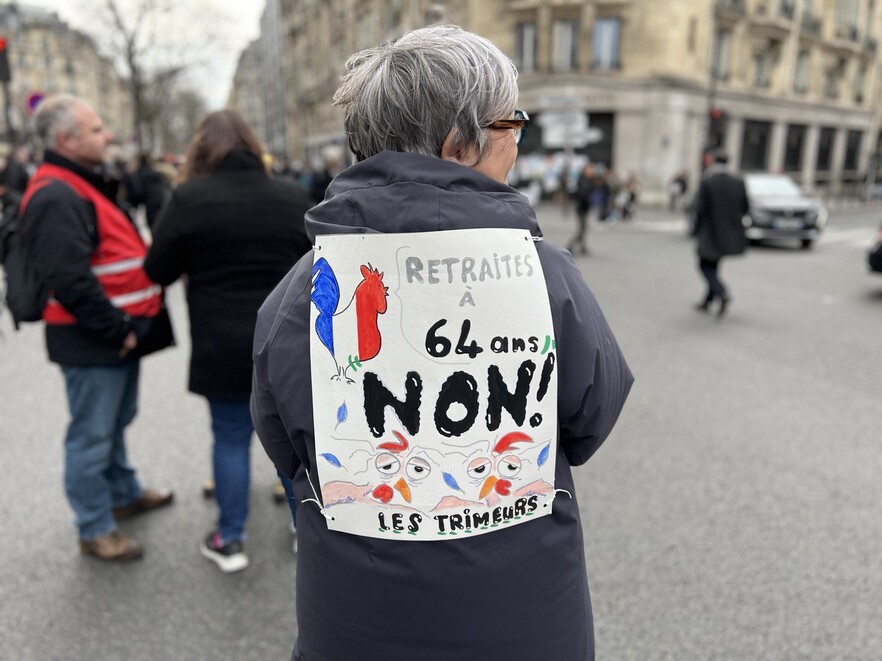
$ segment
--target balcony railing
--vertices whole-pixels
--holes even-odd
[[[835,37],[838,39],[855,42],[859,42],[859,34],[857,26],[853,24],[837,24],[835,31]]]

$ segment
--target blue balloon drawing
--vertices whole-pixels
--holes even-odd
[[[550,442],[541,450],[537,460],[537,465],[540,467],[544,465],[547,461],[549,456],[550,450]]]
[[[335,429],[342,423],[346,421],[348,417],[348,410],[345,401],[344,401],[337,410],[337,415],[336,413],[337,420],[337,424]]]
[[[443,479],[448,486],[457,491],[463,492],[459,486],[454,477],[450,474],[446,472],[442,472]]]
[[[333,466],[340,468],[342,468],[342,465],[338,458],[332,453],[323,453],[319,455],[319,456],[325,459],[329,463]]]

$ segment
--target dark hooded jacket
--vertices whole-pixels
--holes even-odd
[[[400,542],[329,531],[320,509],[304,500],[315,498],[307,474],[316,464],[309,352],[310,290],[313,255],[309,252],[274,290],[259,312],[255,340],[255,372],[251,411],[261,442],[278,468],[293,477],[296,497],[302,503],[298,512],[299,546],[296,601],[299,636],[292,658],[307,661],[365,661],[387,658],[411,658],[429,661],[499,658],[511,661],[583,661],[594,658],[593,625],[583,552],[583,536],[570,466],[586,462],[610,433],[621,411],[633,379],[609,327],[568,252],[541,240],[537,246],[549,293],[560,368],[555,487],[569,492],[556,497],[551,515],[485,535],[440,542]],[[541,237],[533,209],[519,192],[461,165],[422,155],[383,152],[347,169],[332,182],[325,201],[306,215],[309,238],[324,234],[421,232],[476,228],[519,228]]]

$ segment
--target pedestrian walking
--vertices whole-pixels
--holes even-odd
[[[720,318],[725,314],[731,298],[727,288],[719,277],[719,266],[723,257],[742,254],[746,251],[747,241],[742,219],[748,211],[749,206],[745,185],[742,179],[729,171],[727,155],[720,153],[715,156],[714,164],[707,169],[696,196],[695,223],[693,235],[696,239],[700,270],[707,284],[707,292],[704,298],[695,308],[708,313],[714,300],[720,301],[717,313]]]
[[[575,254],[577,250],[583,255],[588,255],[587,241],[588,229],[588,217],[592,207],[596,177],[596,171],[593,164],[587,163],[580,174],[578,179],[574,196],[577,225],[576,232],[569,242],[568,247],[571,253]]]
[[[471,458],[469,482],[431,467],[444,438],[427,431],[415,442],[432,447],[407,459],[408,439],[404,433],[382,435],[379,455],[368,467],[392,478],[377,488],[337,483],[339,490],[318,490],[317,463],[335,475],[351,457],[317,453],[319,420],[314,415],[313,385],[312,371],[329,365],[328,344],[310,355],[311,336],[342,343],[347,337],[340,315],[310,323],[310,307],[332,312],[338,296],[343,309],[350,294],[341,292],[323,256],[316,253],[305,256],[272,293],[258,315],[252,409],[260,440],[277,467],[292,477],[299,507],[300,556],[307,570],[297,574],[298,638],[292,658],[360,660],[415,657],[423,661],[500,657],[513,661],[583,661],[594,658],[592,617],[583,554],[582,528],[576,501],[560,494],[544,513],[512,525],[486,526],[478,535],[436,536],[430,542],[388,532],[408,508],[382,509],[394,496],[405,505],[419,498],[420,479],[434,480],[453,503],[472,502],[481,512],[508,495],[513,483],[490,474],[492,460]],[[307,213],[307,232],[319,242],[340,234],[364,234],[365,240],[420,241],[428,231],[437,235],[436,241],[454,241],[453,229],[481,235],[486,254],[493,255],[493,241],[484,228],[522,231],[538,255],[556,335],[557,424],[544,453],[529,464],[534,467],[555,458],[554,489],[574,492],[571,467],[586,462],[609,434],[623,406],[633,378],[606,321],[568,252],[541,238],[535,213],[520,193],[505,183],[529,119],[517,109],[517,68],[489,41],[451,25],[419,29],[350,57],[334,101],[343,111],[348,143],[358,162],[337,176],[328,188],[324,203]],[[365,265],[354,300],[362,310],[359,327],[396,302],[393,286],[386,291],[377,265]],[[475,245],[462,238],[462,253],[437,252],[450,267],[449,284],[457,282]],[[383,341],[384,361],[409,361],[418,347]],[[341,395],[360,388],[346,382],[346,373],[369,382],[362,361],[336,373]],[[345,512],[366,528],[363,533],[341,532],[330,519]],[[440,384],[451,366],[420,352],[421,360]],[[508,258],[500,252],[500,286],[527,270],[501,265]],[[525,440],[526,434],[508,434],[493,447],[499,452]],[[424,286],[449,282],[444,265],[436,279],[430,269]],[[491,259],[486,262],[481,282],[498,282]],[[401,402],[389,400],[386,416],[405,416]],[[519,471],[521,460],[513,456],[502,468],[510,477]],[[339,407],[335,424],[348,424],[345,407]],[[457,355],[456,369],[469,370],[467,356]],[[376,337],[376,328],[367,325],[365,338]],[[477,346],[456,349],[477,356]],[[434,289],[428,306],[440,304]],[[372,354],[358,351],[363,362]]]
[[[115,204],[116,183],[99,174],[110,135],[92,106],[73,96],[53,96],[41,102],[35,117],[36,130],[45,148],[44,160],[29,183],[22,201],[23,223],[39,277],[51,293],[43,313],[48,357],[62,368],[71,418],[65,440],[65,492],[76,517],[82,553],[106,560],[132,560],[144,554],[141,543],[119,531],[116,520],[169,505],[174,497],[169,490],[144,489],[127,458],[124,431],[136,415],[140,357],[173,343],[160,287],[150,280],[141,265],[147,250],[133,223]]]
[[[668,185],[669,201],[669,211],[674,212],[688,192],[688,176],[685,170],[680,170],[675,176]]]
[[[185,275],[192,344],[188,389],[208,399],[213,437],[213,471],[219,520],[200,545],[201,553],[225,572],[239,571],[249,566],[244,547],[250,479],[250,442],[254,431],[249,410],[252,371],[251,350],[257,312],[267,295],[310,247],[303,225],[304,212],[312,205],[304,190],[288,178],[271,178],[264,167],[260,142],[242,118],[231,109],[211,113],[202,121],[189,145],[181,180],[156,223],[154,239],[144,267],[155,281],[168,285]]]

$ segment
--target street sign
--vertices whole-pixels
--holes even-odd
[[[25,109],[29,115],[33,115],[35,112],[38,106],[47,95],[41,91],[30,91],[25,99]]]
[[[542,128],[542,143],[545,148],[552,149],[582,148],[590,144],[598,142],[602,139],[602,132],[597,128],[589,127],[587,114],[583,111],[571,111],[554,111],[541,113],[537,119]]]

